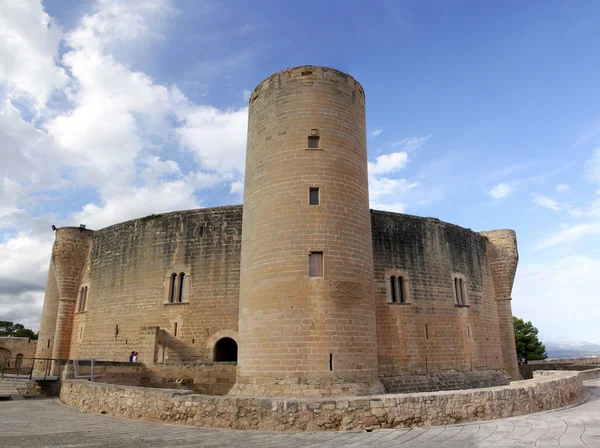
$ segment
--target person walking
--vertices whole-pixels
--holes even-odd
[[[132,351],[129,356],[129,362],[133,362],[133,358],[134,358],[135,351]]]
[[[133,353],[132,362],[137,363],[138,356],[138,352],[135,352]]]

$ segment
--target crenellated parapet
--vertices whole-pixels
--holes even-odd
[[[515,231],[507,229],[481,232],[488,240],[488,262],[490,271],[493,278],[494,288],[498,309],[498,315],[501,341],[505,368],[513,380],[520,380],[516,350],[511,302],[511,295],[518,262],[518,253],[516,235]]]

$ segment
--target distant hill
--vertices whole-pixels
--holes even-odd
[[[600,356],[600,344],[588,342],[574,343],[568,343],[554,342],[545,342],[545,344],[547,353],[549,358],[570,358],[591,356],[596,355]]]

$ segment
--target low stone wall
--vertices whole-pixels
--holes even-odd
[[[109,361],[94,361],[94,367],[95,381],[98,382],[122,385],[140,386],[143,377],[147,376],[145,366],[140,363],[136,363]],[[66,379],[73,379],[75,374],[73,361],[69,360],[62,370],[61,378]],[[91,361],[79,361],[78,372],[80,376],[84,375],[89,376],[91,373]]]
[[[540,362],[535,364],[531,361],[529,364],[521,365],[519,367],[519,371],[523,379],[530,379],[535,377],[534,372],[541,370],[548,371],[564,370],[571,371],[583,371],[591,369],[598,368],[599,364],[592,364],[588,363],[584,364],[571,364],[564,362]]]
[[[237,363],[233,362],[216,363],[212,362],[184,363],[161,363],[149,364],[107,361],[95,361],[94,373],[96,377],[95,382],[119,385],[138,386],[184,390],[189,390],[197,393],[211,395],[226,395],[235,383]],[[61,377],[65,379],[75,379],[73,362],[69,361],[62,370]],[[79,375],[89,376],[91,372],[91,361],[79,361]]]
[[[471,389],[509,385],[509,381],[506,375],[501,371],[482,371],[480,372],[457,372],[435,373],[427,375],[408,375],[389,377],[381,377],[380,379],[387,393],[406,393]]]
[[[117,417],[154,420],[171,423],[182,423],[206,427],[287,431],[350,430],[443,425],[513,416],[559,408],[580,402],[583,398],[582,378],[576,372],[559,372],[549,376],[527,381],[514,382],[507,386],[470,390],[360,397],[312,398],[249,398],[208,396],[182,391],[99,384],[76,380],[63,381],[60,397],[64,403],[86,412],[101,413]]]
[[[234,385],[236,380],[236,375],[237,363],[233,362],[200,362],[198,363],[158,363],[147,365],[146,370],[147,375],[142,385],[147,385],[153,387],[163,387],[173,388],[173,385],[177,385],[177,389],[181,389],[190,390],[198,394],[217,395],[226,395]]]

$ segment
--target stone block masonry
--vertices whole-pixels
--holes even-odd
[[[64,403],[89,413],[101,413],[116,417],[179,423],[205,427],[289,431],[331,431],[444,425],[508,417],[559,408],[581,402],[583,397],[582,373],[588,379],[600,376],[600,369],[579,373],[573,372],[556,372],[533,380],[514,382],[507,386],[479,389],[396,395],[382,395],[358,397],[312,398],[286,398],[224,397],[197,395],[192,392],[98,384],[77,380],[64,381],[60,396]]]

